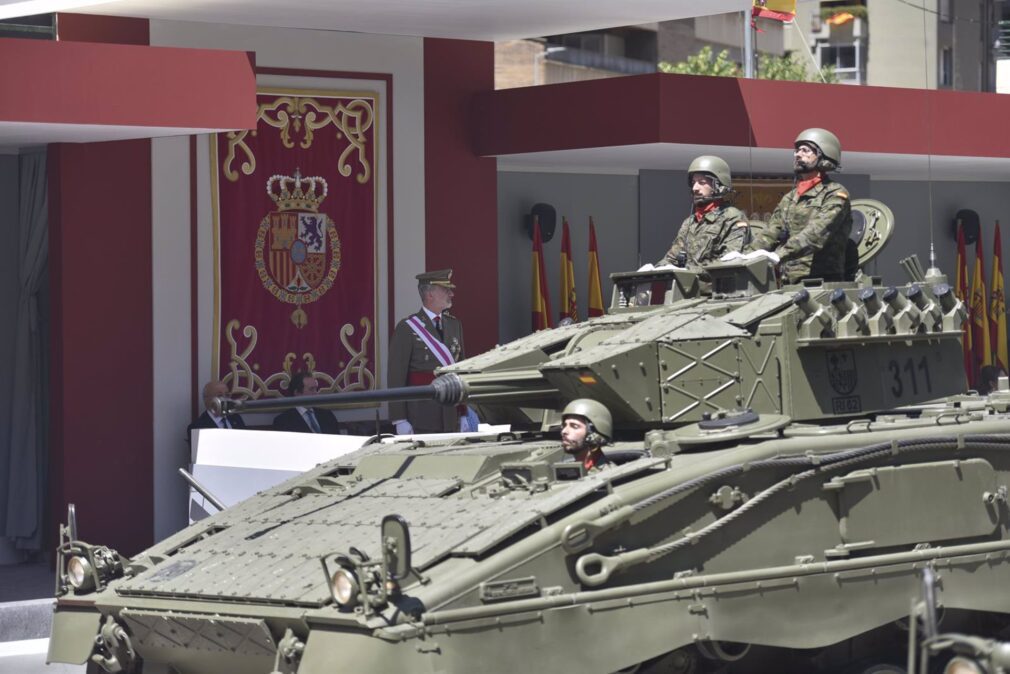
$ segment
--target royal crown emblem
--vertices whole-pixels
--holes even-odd
[[[260,223],[255,246],[255,263],[258,274],[266,290],[280,301],[297,305],[290,318],[298,328],[304,327],[309,317],[302,307],[319,299],[331,288],[340,267],[340,242],[335,224],[320,208],[328,193],[328,184],[322,177],[303,177],[297,169],[293,176],[273,175],[267,180],[266,191],[279,209],[269,213]]]

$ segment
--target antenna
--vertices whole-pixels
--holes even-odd
[[[929,238],[929,267],[925,277],[931,282],[938,282],[943,275],[936,265],[934,239],[934,218],[932,172],[931,162],[932,158],[932,137],[933,131],[929,83],[929,43],[928,39],[925,0],[922,0],[923,50],[924,76],[925,74],[924,90],[926,101],[926,125],[928,206]]]

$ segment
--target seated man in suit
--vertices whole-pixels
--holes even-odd
[[[245,423],[241,415],[235,414],[224,416],[217,415],[212,409],[212,405],[215,398],[226,398],[231,395],[227,385],[222,381],[210,381],[203,387],[203,400],[205,411],[187,428],[190,432],[194,429],[211,429],[215,428],[230,429],[245,429]]]
[[[320,408],[309,408],[301,406],[288,410],[275,417],[272,426],[274,430],[291,432],[337,434],[341,433],[341,428],[336,418],[331,411]],[[318,380],[308,372],[296,372],[291,377],[289,388],[289,394],[294,397],[302,397],[318,395]]]

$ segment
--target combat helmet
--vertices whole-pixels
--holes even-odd
[[[801,132],[794,141],[794,148],[803,143],[814,146],[820,154],[820,160],[816,167],[821,170],[833,170],[838,168],[841,162],[841,148],[839,140],[835,134],[825,129],[819,128],[810,128]]]
[[[580,416],[586,419],[591,426],[590,431],[603,437],[604,442],[609,442],[613,436],[613,425],[611,413],[602,403],[591,399],[584,398],[571,401],[562,412],[562,419],[571,415]]]
[[[720,197],[724,196],[732,190],[732,177],[729,165],[719,157],[711,155],[704,155],[696,158],[692,161],[688,169],[688,185],[691,186],[691,175],[695,173],[704,173],[714,178],[716,182],[715,194]]]

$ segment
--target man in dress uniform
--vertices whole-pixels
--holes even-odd
[[[203,399],[205,410],[195,421],[190,424],[188,430],[221,428],[226,429],[245,429],[245,424],[243,418],[237,414],[222,416],[215,413],[212,408],[215,398],[227,398],[231,395],[228,386],[222,381],[210,381],[203,387]]]
[[[455,286],[451,283],[452,269],[444,269],[416,275],[422,308],[397,324],[390,345],[388,384],[390,388],[431,384],[436,368],[449,365],[463,358],[463,333],[460,321],[446,311],[452,306]],[[390,417],[398,434],[458,432],[461,428],[460,415],[466,413],[466,407],[444,406],[432,401],[389,402]]]
[[[845,261],[847,244],[852,226],[851,207],[847,190],[829,177],[828,172],[839,169],[841,150],[839,140],[832,132],[817,127],[800,132],[794,143],[794,170],[796,177],[795,187],[783,197],[770,218],[765,229],[754,241],[753,248],[773,251],[779,256],[785,283],[796,283],[808,277],[834,281],[845,280]]]
[[[749,241],[749,225],[744,213],[727,203],[732,191],[732,178],[730,168],[724,160],[715,156],[699,156],[692,161],[688,170],[688,185],[692,192],[693,212],[682,224],[670,249],[656,266],[670,264],[681,266],[696,267],[706,263],[718,261],[723,255],[732,252],[743,252]]]

